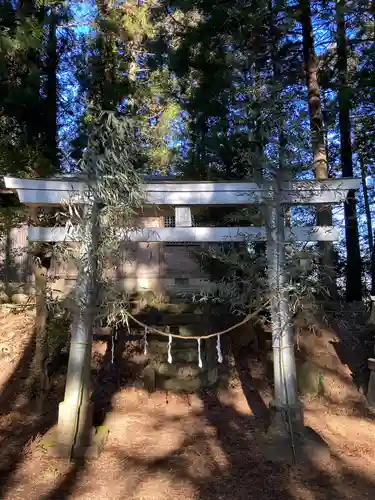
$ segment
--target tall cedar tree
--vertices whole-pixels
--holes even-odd
[[[314,36],[310,0],[300,0],[300,21],[302,26],[303,48],[306,82],[308,93],[308,105],[310,121],[311,139],[313,154],[313,167],[315,174],[316,180],[324,180],[328,178],[328,166],[327,151],[325,141],[324,126],[320,93],[320,87],[318,81],[318,69],[314,46]],[[328,292],[328,296],[333,299],[337,298],[336,279],[333,263],[333,244],[330,242],[320,242],[319,244],[321,259],[321,281],[324,285],[324,289]],[[328,205],[318,208],[317,217],[317,226],[328,226],[332,225],[332,208]]]
[[[346,10],[346,4],[345,0],[338,0],[336,7],[337,35],[337,55],[338,87],[339,120],[340,138],[340,153],[343,177],[353,177],[353,165],[351,131],[351,118],[350,114],[351,108],[351,94],[348,82],[348,63],[345,16]],[[346,270],[346,297],[347,301],[358,301],[362,300],[362,263],[359,242],[359,236],[357,216],[355,192],[350,191],[347,198],[344,208],[346,236],[347,261]]]

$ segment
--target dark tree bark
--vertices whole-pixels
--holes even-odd
[[[375,325],[375,246],[372,247],[371,260],[371,293],[370,291],[371,299],[371,307],[370,316],[368,320],[368,323]],[[374,241],[375,239],[375,233],[374,231],[373,240]]]
[[[371,275],[372,279],[371,294],[372,297],[375,297],[375,248],[373,245],[372,249],[371,258]],[[374,242],[375,237],[375,233],[374,231],[373,240]]]
[[[358,151],[358,155],[361,171],[362,186],[364,201],[366,220],[368,243],[370,255],[372,254],[374,245],[373,233],[371,212],[370,207],[369,197],[367,183],[367,170],[365,162],[364,157],[361,151]]]
[[[280,90],[283,86],[283,76],[281,66],[278,62],[280,60],[279,55],[278,43],[280,37],[277,26],[277,18],[273,3],[273,0],[269,0],[268,5],[269,14],[268,19],[270,43],[270,49],[272,60],[273,84],[274,89],[273,92],[275,105],[277,110],[276,119],[276,126],[278,141],[278,167],[282,175],[288,175],[288,167],[286,155],[288,141],[285,129],[285,115],[283,99],[280,96]],[[291,215],[291,205],[286,205],[284,211],[284,222],[286,227],[291,227],[292,220]]]
[[[33,148],[40,143],[42,123],[43,123],[40,92],[41,88],[41,56],[39,48],[33,47],[27,50],[20,76],[22,87],[28,89],[28,97],[27,101],[21,103],[18,114],[18,119],[25,125],[26,139],[27,145]],[[44,17],[44,7],[37,7],[35,0],[21,0],[18,5],[17,12],[17,16],[22,23],[28,20],[36,21],[41,24]]]
[[[45,128],[44,133],[45,155],[56,171],[59,167],[58,144],[57,117],[58,119],[58,94],[57,79],[58,63],[57,40],[56,32],[57,28],[57,15],[56,8],[52,6],[49,18],[49,23],[47,49],[47,59],[45,68],[46,80],[45,88],[46,94],[44,109],[44,122]]]
[[[97,46],[99,54],[95,67],[97,74],[95,78],[95,84],[92,93],[95,102],[103,111],[111,111],[115,110],[118,103],[118,96],[116,90],[116,55],[115,57],[116,46],[113,33],[108,22],[110,16],[108,0],[97,0],[97,6],[99,14],[99,30],[97,38]]]
[[[367,232],[369,252],[370,256],[370,264],[371,286],[370,294],[371,298],[371,313],[368,322],[374,324],[375,324],[375,260],[374,241],[374,237],[372,221],[369,198],[367,182],[367,167],[365,161],[363,152],[359,149],[357,152],[361,170],[362,186],[363,193],[366,218]]]
[[[31,375],[31,382],[36,385],[32,388],[36,393],[38,404],[38,411],[42,414],[44,402],[48,393],[50,386],[47,368],[48,354],[47,327],[48,315],[46,299],[46,295],[48,275],[48,268],[43,258],[43,252],[37,253],[31,244],[30,250],[35,281],[35,294],[36,304],[35,327],[35,352],[33,368]],[[39,225],[39,212],[38,208],[31,208],[29,212],[29,225]],[[42,247],[42,245],[37,246]]]
[[[347,49],[345,14],[346,5],[344,0],[338,0],[336,10],[337,32],[337,65],[339,84],[338,92],[339,114],[340,142],[340,152],[342,168],[342,176],[345,178],[353,177],[353,169],[350,112],[351,108],[350,99],[350,91],[348,83],[348,72]],[[346,237],[347,256],[346,277],[346,297],[347,301],[362,301],[362,265],[359,242],[359,237],[356,207],[355,191],[350,191],[344,206]]]

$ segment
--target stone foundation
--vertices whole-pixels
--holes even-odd
[[[275,463],[282,463],[292,465],[302,462],[307,459],[309,463],[314,462],[321,464],[327,463],[330,459],[330,450],[328,444],[317,434],[311,428],[304,425],[303,412],[301,404],[289,405],[289,418],[282,409],[274,400],[270,405],[270,425],[266,434],[262,439],[263,453],[266,460]]]
[[[91,459],[98,458],[108,438],[109,429],[105,426],[90,429],[90,434],[87,442],[79,446],[76,446],[72,449],[63,445],[60,440],[61,436],[57,426],[56,426],[45,434],[42,440],[42,444],[48,455],[54,458],[73,459]]]
[[[76,452],[81,455],[81,451],[89,446],[91,440],[92,430],[92,422],[93,408],[91,403],[85,402],[78,406],[70,403],[70,401],[64,401],[59,404],[58,421],[58,425],[56,439],[56,447],[60,456],[65,457],[74,456]],[[78,419],[78,428],[75,427],[74,420],[76,415]]]
[[[198,345],[196,340],[191,340],[173,339],[171,349],[172,363],[168,363],[168,337],[160,337],[154,338],[150,337],[148,348],[150,359],[149,363],[144,370],[144,384],[147,389],[151,391],[158,389],[174,392],[185,392],[190,393],[197,392],[205,388],[215,385],[218,380],[218,369],[216,357],[216,339],[202,340],[201,347],[202,369],[198,365]],[[187,326],[174,328],[170,333],[175,333],[189,335],[196,335],[203,334],[201,326],[200,333],[195,332],[199,325],[192,325],[191,329]]]

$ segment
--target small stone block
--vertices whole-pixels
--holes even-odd
[[[69,459],[71,454],[71,449],[58,443],[58,437],[57,426],[52,427],[43,437],[41,444],[44,449],[48,455],[54,458],[65,458]]]
[[[58,442],[57,433],[57,427],[53,428],[45,434],[42,441],[42,445],[48,455],[54,458],[63,458],[68,459],[73,458],[80,459],[78,458],[93,459],[98,458],[108,438],[109,430],[107,426],[101,426],[92,430],[92,435],[90,441],[87,446],[83,446],[75,447],[72,452],[71,448]]]
[[[80,447],[75,447],[73,451],[73,458],[95,459],[99,457],[103,449],[108,437],[109,433],[109,429],[105,426],[100,426],[100,427],[93,429],[91,439],[89,445]]]
[[[262,440],[263,452],[265,459],[271,462],[292,465],[303,462],[306,457],[310,461],[316,461],[320,463],[324,463],[328,462],[331,456],[328,444],[312,429],[296,422],[292,429],[293,433],[290,432],[288,423],[285,421],[284,417],[280,412],[276,412],[266,435]]]
[[[93,434],[92,439],[90,445],[81,451],[80,450],[76,450],[73,455],[76,458],[81,458],[83,457],[87,459],[95,459],[99,457],[101,453],[108,438],[109,433],[109,429],[105,426],[101,426],[93,430]]]
[[[294,465],[301,462],[306,458],[310,461],[315,461],[320,464],[328,462],[331,456],[328,444],[317,434],[310,427],[305,427],[302,431],[293,433],[293,441],[289,433],[284,433],[267,435],[263,442],[263,452],[266,460],[275,463],[284,463],[290,465]]]

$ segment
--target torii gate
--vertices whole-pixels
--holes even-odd
[[[261,185],[247,182],[191,182],[168,180],[158,177],[144,177],[145,205],[175,206],[176,228],[147,228],[135,231],[123,231],[123,236],[127,241],[148,242],[230,242],[267,241],[268,279],[273,295],[271,306],[274,377],[274,400],[272,406],[276,411],[276,425],[283,420],[279,418],[287,411],[290,423],[303,428],[303,414],[297,391],[294,345],[283,271],[285,255],[284,240],[305,241],[337,241],[340,232],[332,226],[285,228],[281,208],[282,204],[295,205],[312,205],[345,202],[349,191],[359,190],[361,179],[331,179],[323,181],[304,180],[283,182],[277,187],[272,182],[266,182]],[[79,311],[73,325],[64,401],[59,404],[58,433],[59,454],[63,456],[80,455],[87,444],[87,429],[91,430],[92,422],[89,399],[92,334],[92,321],[83,311]],[[6,188],[16,191],[22,204],[35,207],[54,206],[69,202],[81,205],[91,204],[87,197],[88,184],[80,178],[63,177],[48,179],[25,179],[4,177]],[[265,204],[267,208],[267,227],[192,227],[191,206],[245,206],[252,204]],[[76,241],[77,236],[63,228],[29,227],[28,237],[30,242],[51,242]],[[88,302],[89,285],[93,276],[78,276],[77,293]]]

